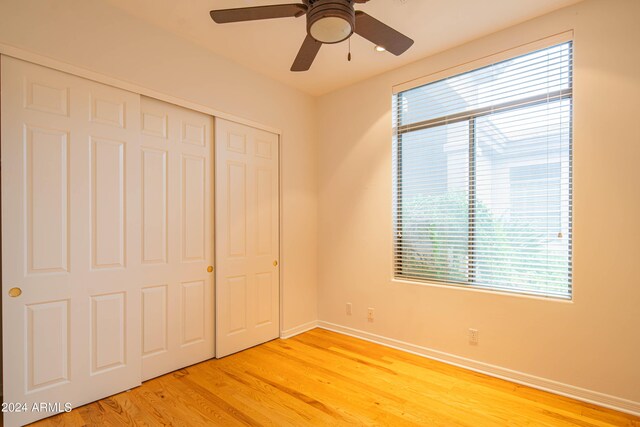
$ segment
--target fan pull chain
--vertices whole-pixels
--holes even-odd
[[[348,61],[351,61],[351,50],[350,37],[348,40],[348,55],[347,57]]]

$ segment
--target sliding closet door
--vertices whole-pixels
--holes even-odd
[[[213,183],[212,168],[213,146],[213,117],[142,96],[141,111],[142,154],[140,163],[142,220],[140,226],[142,245],[138,255],[142,264],[142,319],[143,325],[142,348],[142,376],[144,380],[214,357],[213,296]]]
[[[277,135],[221,119],[216,119],[216,269],[216,356],[221,357],[279,337],[279,175],[278,168],[279,148]]]
[[[140,193],[139,96],[134,94],[4,56],[1,63],[2,197],[2,234],[3,398],[5,402],[22,403],[21,412],[4,413],[4,426],[20,425],[60,412],[68,402],[74,407],[139,385],[141,376],[140,285],[142,281],[139,252]]]

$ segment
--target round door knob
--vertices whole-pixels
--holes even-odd
[[[278,261],[276,260],[273,261],[273,266],[277,266],[278,265]]]
[[[20,288],[16,287],[9,289],[8,293],[10,297],[17,297],[21,295],[22,294],[22,290]]]
[[[211,273],[212,271],[213,273],[213,266],[208,266],[207,268],[207,272]]]

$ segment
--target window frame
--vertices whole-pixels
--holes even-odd
[[[403,101],[401,93],[449,78],[478,70],[544,49],[569,42],[573,53],[573,33],[570,31],[474,61],[428,76],[394,86],[393,93],[397,115],[393,117],[393,165],[392,172],[395,186],[392,199],[393,242],[392,249],[392,281],[413,284],[429,284],[478,291],[562,301],[572,301],[574,296],[573,266],[574,262],[573,245],[573,177],[574,75],[573,60],[569,76],[569,88],[527,97],[494,105],[467,110],[455,114],[437,117],[408,124],[400,124]],[[555,101],[567,100],[571,101],[569,105],[570,123],[569,127],[568,168],[569,177],[568,190],[568,232],[571,237],[568,246],[568,271],[567,296],[487,285],[479,285],[475,283],[476,269],[474,255],[474,247],[476,224],[475,215],[477,203],[476,187],[477,171],[476,156],[477,136],[475,131],[476,119],[493,114],[532,107]],[[468,150],[469,174],[468,187],[469,191],[467,212],[468,216],[468,264],[467,268],[468,280],[463,282],[433,278],[425,278],[403,275],[398,272],[396,264],[403,237],[398,227],[398,213],[402,211],[403,175],[402,140],[403,134],[461,122],[469,122],[469,146]]]

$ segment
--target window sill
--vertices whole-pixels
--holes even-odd
[[[493,294],[501,296],[532,299],[562,303],[573,303],[573,295],[565,297],[559,296],[547,296],[538,294],[514,291],[505,291],[461,284],[440,282],[424,280],[404,278],[392,277],[391,282],[394,283],[409,285],[425,286],[467,292],[475,292]]]

